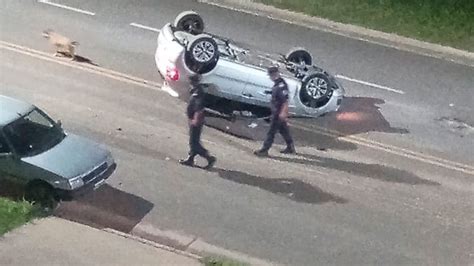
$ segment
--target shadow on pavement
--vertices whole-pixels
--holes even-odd
[[[11,179],[1,176],[0,177],[0,197],[3,197],[8,198],[15,201],[22,200],[24,196],[25,189],[24,185],[21,184],[17,182],[15,182]]]
[[[262,120],[258,120],[247,118],[239,118],[234,123],[221,118],[213,117],[206,117],[206,126],[216,129],[227,134],[235,136],[239,138],[261,142],[263,142],[269,128],[269,123]],[[309,130],[305,130],[293,127],[290,127],[291,133],[297,146],[305,146],[314,147],[321,150],[331,149],[336,150],[353,150],[357,149],[357,145],[349,142],[340,140],[330,136]],[[283,145],[284,141],[278,133],[275,139],[275,144]],[[313,121],[309,119],[304,119],[311,123]],[[252,126],[257,125],[256,128]]]
[[[298,179],[288,178],[267,178],[258,176],[254,176],[249,174],[237,171],[215,168],[208,171],[212,172],[216,172],[221,178],[241,184],[257,187],[275,194],[289,199],[296,202],[314,204],[320,204],[328,202],[333,202],[341,204],[349,202],[347,200],[323,191],[317,187],[304,182]]]
[[[318,124],[325,128],[339,132],[343,136],[353,135],[362,133],[373,132],[380,132],[400,134],[407,134],[410,132],[406,129],[392,127],[382,114],[379,105],[386,103],[383,99],[368,97],[345,97],[338,112],[329,114],[327,116],[318,118]]]
[[[441,184],[429,180],[423,179],[414,174],[407,171],[387,166],[376,164],[370,164],[346,161],[314,155],[304,154],[297,154],[305,159],[282,157],[276,157],[272,156],[271,158],[279,161],[302,164],[305,165],[317,166],[346,172],[354,175],[363,176],[388,182],[403,183],[414,185],[434,185],[438,186]]]
[[[97,190],[72,201],[64,202],[55,210],[54,214],[59,217],[89,225],[100,228],[110,228],[124,232],[130,232],[151,210],[154,206],[152,203],[142,198],[122,191],[105,184]]]
[[[79,62],[80,63],[84,63],[89,64],[95,66],[99,66],[99,65],[95,63],[91,60],[88,58],[82,56],[76,55],[75,57],[75,61]]]

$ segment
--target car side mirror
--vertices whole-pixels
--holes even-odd
[[[62,121],[60,120],[59,119],[56,123],[57,127],[61,128],[62,126]]]

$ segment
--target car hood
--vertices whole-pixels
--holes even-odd
[[[43,169],[60,176],[69,179],[87,173],[107,160],[107,158],[111,153],[101,145],[85,138],[77,136],[69,133],[61,142],[46,152],[30,157],[22,158],[23,161],[29,164]]]

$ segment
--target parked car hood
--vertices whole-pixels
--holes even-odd
[[[105,161],[110,154],[111,153],[101,145],[85,138],[72,134],[68,134],[61,142],[46,152],[30,157],[22,158],[22,161],[43,169],[68,179],[85,174]]]

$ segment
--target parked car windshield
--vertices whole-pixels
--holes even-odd
[[[34,109],[34,110],[11,123],[5,127],[5,133],[18,155],[22,157],[27,157],[36,155],[45,152],[61,142],[65,135],[61,128],[49,117],[38,109]]]

